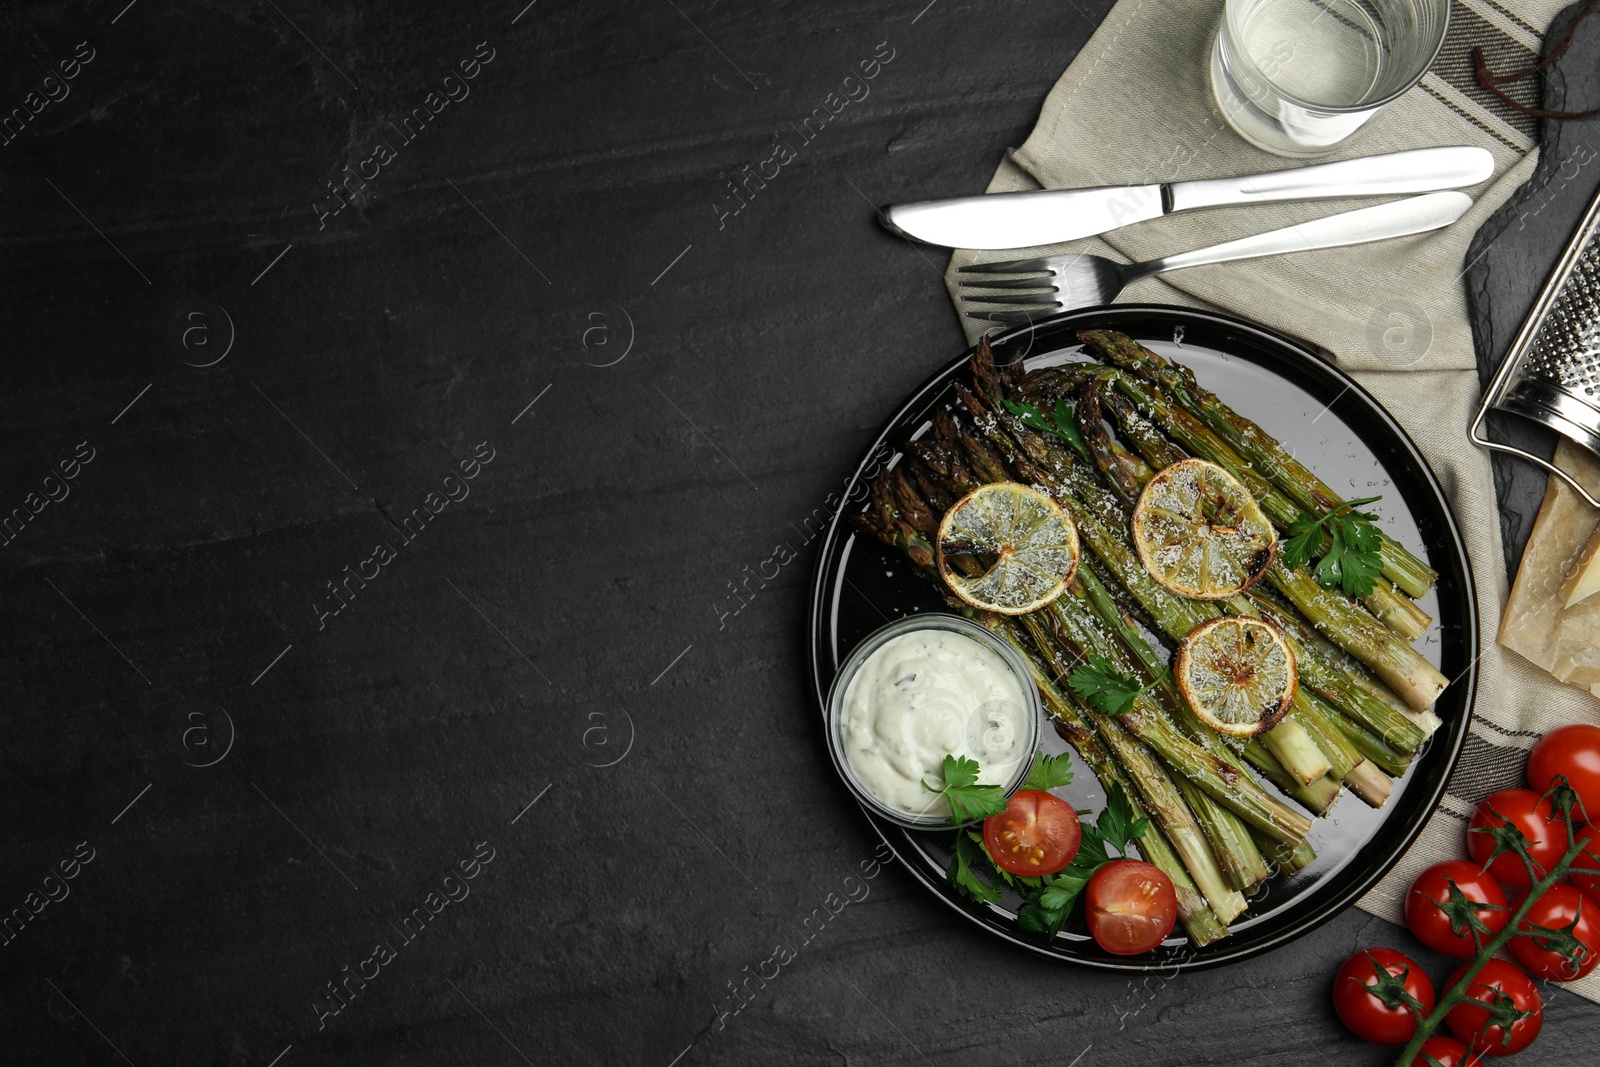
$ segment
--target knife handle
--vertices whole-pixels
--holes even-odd
[[[1272,255],[1338,247],[1405,236],[1440,229],[1457,221],[1474,202],[1470,196],[1461,192],[1442,191],[1350,211],[1205,248],[1165,257],[1127,268],[1129,280],[1178,269]]]
[[[1485,148],[1462,146],[1420,149],[1297,168],[1251,176],[1170,183],[1165,187],[1172,212],[1207,207],[1277,201],[1404,194],[1467,187],[1486,180],[1493,174],[1494,160]]]

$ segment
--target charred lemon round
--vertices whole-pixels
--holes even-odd
[[[1187,459],[1161,470],[1145,487],[1133,512],[1131,533],[1141,562],[1157,582],[1173,592],[1192,599],[1224,599],[1257,583],[1276,559],[1277,533],[1249,491],[1225,469],[1204,460]]]
[[[1176,679],[1183,697],[1201,720],[1219,732],[1238,737],[1251,737],[1273,727],[1286,713],[1298,692],[1298,676],[1295,658],[1282,632],[1269,622],[1249,616],[1226,616],[1207,621],[1190,632],[1180,644],[1174,663]]]
[[[936,547],[939,572],[951,590],[964,601],[982,610],[1017,616],[1042,607],[1059,595],[1076,574],[1080,553],[1079,538],[1074,524],[1055,501],[1035,488],[1015,483],[1001,482],[982,485],[951,506],[940,523]],[[956,571],[953,565],[961,557],[975,562],[964,569],[979,571],[974,578]]]

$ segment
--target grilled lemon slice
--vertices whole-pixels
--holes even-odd
[[[1274,625],[1258,618],[1226,616],[1210,620],[1193,629],[1180,644],[1174,663],[1177,682],[1183,697],[1200,719],[1219,732],[1238,737],[1251,737],[1272,727],[1286,714],[1298,690],[1297,664],[1283,634]]]
[[[1277,536],[1270,522],[1247,489],[1223,468],[1204,460],[1188,459],[1161,470],[1145,487],[1132,514],[1132,535],[1140,560],[1156,581],[1179,595],[1195,599],[1224,599],[1255,584],[1272,564],[1277,550]]]
[[[1044,493],[1022,484],[1004,482],[982,485],[955,503],[945,514],[938,529],[937,557],[940,574],[957,597],[979,609],[1017,616],[1038,609],[1058,597],[1077,572],[1080,550],[1076,528],[1060,507]],[[975,561],[981,573],[971,578],[952,569],[953,561],[964,557]]]

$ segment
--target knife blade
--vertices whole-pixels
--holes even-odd
[[[880,218],[889,230],[927,243],[967,249],[1008,249],[1053,244],[1099,234],[1180,211],[1209,207],[1280,201],[1407,194],[1472,186],[1488,179],[1494,172],[1494,157],[1485,149],[1466,145],[1405,151],[1241,177],[1140,185],[993,194],[893,205]]]

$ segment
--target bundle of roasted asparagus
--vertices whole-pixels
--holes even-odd
[[[1411,644],[1432,622],[1411,597],[1424,595],[1438,576],[1398,543],[1372,530],[1371,575],[1357,597],[1280,552],[1259,584],[1224,599],[1190,599],[1170,591],[1144,568],[1129,535],[1130,513],[1143,487],[1159,470],[1194,456],[1222,467],[1243,483],[1280,531],[1299,524],[1326,557],[1340,528],[1314,521],[1350,506],[1266,433],[1199,386],[1191,372],[1118,333],[1096,329],[1079,334],[1087,353],[1105,362],[1076,362],[1027,373],[995,364],[986,341],[971,359],[971,385],[955,385],[957,402],[875,482],[859,526],[904,554],[945,591],[953,607],[989,627],[1024,654],[1057,730],[1109,790],[1119,784],[1152,821],[1138,848],[1177,886],[1180,920],[1197,946],[1218,940],[1268,878],[1301,870],[1316,858],[1306,839],[1314,818],[1326,815],[1346,788],[1370,806],[1380,806],[1438,720],[1429,709],[1448,682]],[[977,486],[1004,480],[1032,485],[1056,501],[1075,523],[1084,550],[1076,578],[1056,600],[1024,616],[988,614],[950,596],[935,564],[935,544],[943,512]],[[1286,715],[1248,741],[1226,736],[1202,723],[1174,686],[1163,655],[1144,639],[1146,630],[1175,645],[1200,624],[1223,615],[1254,615],[1279,627],[1294,653],[1300,684]],[[1090,657],[1100,657],[1143,685],[1124,709],[1113,714],[1076,693],[1065,679]]]

